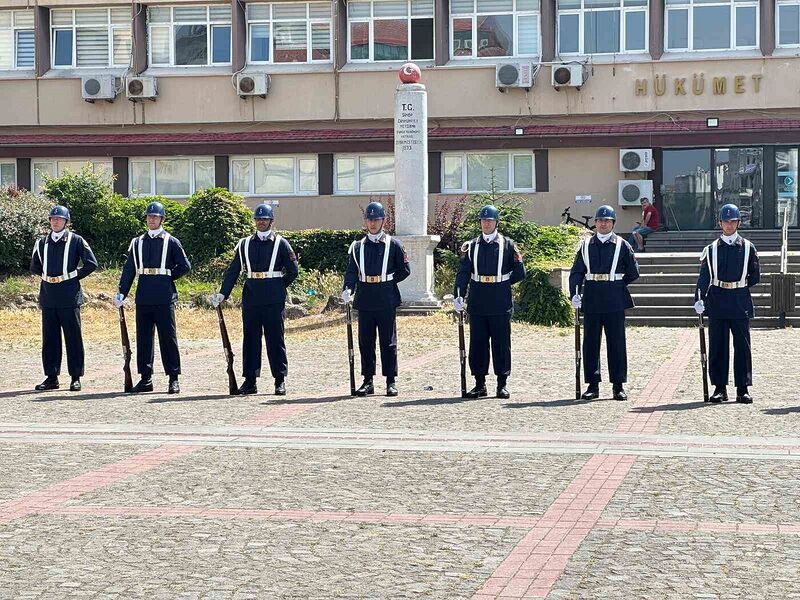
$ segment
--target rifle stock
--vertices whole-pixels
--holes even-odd
[[[354,343],[353,338],[352,308],[350,302],[346,302],[346,319],[347,333],[348,353],[349,369],[350,391],[351,396],[355,395],[356,388],[355,381]]]
[[[124,391],[129,392],[132,390],[133,386],[131,370],[131,360],[132,354],[126,320],[124,312],[124,308],[121,305],[118,310],[119,314],[121,337],[123,352],[124,364],[123,368],[124,372]]]
[[[229,389],[229,395],[238,395],[238,387],[234,367],[234,357],[223,313],[221,306],[218,305],[216,308],[224,351],[226,356],[227,370]]]

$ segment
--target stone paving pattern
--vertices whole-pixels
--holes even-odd
[[[0,343],[0,598],[469,598],[477,600],[508,598],[800,598],[800,405],[792,349],[800,346],[800,331],[754,330],[754,406],[702,404],[696,331],[646,328],[629,330],[629,401],[574,402],[572,331],[515,324],[511,401],[459,399],[455,325],[443,315],[400,320],[400,398],[347,398],[347,366],[344,327],[291,334],[289,393],[284,399],[270,395],[271,377],[262,378],[262,394],[241,398],[227,396],[221,345],[215,331],[183,341],[183,394],[172,398],[160,392],[136,397],[121,395],[120,348],[108,338],[89,340],[85,393],[33,393],[30,388],[40,380],[38,344],[33,339]]]

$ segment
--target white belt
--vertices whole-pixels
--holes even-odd
[[[250,272],[247,276],[248,279],[262,279],[279,278],[283,276],[282,271],[266,271],[262,272]]]
[[[377,275],[371,276],[369,275],[365,276],[361,279],[362,283],[367,283],[371,284],[380,283],[383,281],[392,281],[394,277],[394,273],[388,273],[383,280],[381,275]]]
[[[746,287],[746,282],[737,281],[733,282],[729,282],[717,280],[712,281],[712,285],[725,289],[736,289]]]
[[[77,269],[65,275],[57,276],[50,276],[42,275],[42,280],[48,283],[55,284],[59,283],[76,278],[78,275]]]
[[[142,268],[137,270],[138,275],[164,275],[171,276],[171,270],[164,268]]]
[[[472,280],[477,282],[484,283],[498,283],[508,281],[511,277],[511,273],[507,273],[500,276],[492,275],[482,275],[472,274]]]
[[[594,274],[590,273],[585,276],[586,281],[601,281],[605,282],[612,281],[618,281],[623,280],[625,274],[618,273],[612,274]]]

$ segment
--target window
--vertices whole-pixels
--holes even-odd
[[[331,41],[331,4],[319,2],[305,3],[247,4],[248,27],[249,31],[248,62],[252,64],[330,62],[332,58]]]
[[[558,54],[574,54],[585,55],[647,52],[648,47],[647,43],[648,31],[648,0],[558,0]]]
[[[131,196],[160,195],[170,197],[187,197],[198,191],[215,186],[215,174],[214,159],[210,157],[201,158],[175,158],[131,159],[129,165],[129,184]]]
[[[778,46],[785,47],[800,46],[800,2],[793,0],[788,1],[778,0],[777,7],[777,19],[776,32],[777,38],[776,42]]]
[[[316,195],[318,187],[317,155],[298,156],[282,155],[254,157],[236,157],[231,159],[230,180],[231,191],[246,195],[269,196],[279,196]]]
[[[0,162],[0,187],[15,186],[16,184],[16,161],[9,161],[7,162]]]
[[[433,0],[376,0],[371,2],[355,1],[348,2],[348,60],[354,62],[424,60],[432,60],[434,56],[434,13]]]
[[[152,66],[194,66],[227,65],[231,63],[231,12],[230,5],[213,5],[207,6],[188,5],[177,7],[148,7],[149,55]]]
[[[488,58],[518,56],[538,56],[540,51],[539,40],[539,0],[450,0],[452,43],[451,58]]]
[[[34,67],[35,46],[34,41],[34,10],[20,10],[18,11],[0,11],[0,69],[30,69]]]
[[[758,2],[754,0],[670,0],[666,0],[666,21],[665,44],[668,51],[684,51],[746,49],[755,49],[758,45]]]
[[[56,68],[99,68],[115,66],[128,67],[131,60],[131,8],[111,8],[64,10],[52,10],[51,15],[52,45],[52,65]]]
[[[783,227],[784,213],[788,211],[788,225],[794,227],[798,226],[798,188],[797,184],[798,170],[798,148],[777,148],[775,152],[775,168],[776,214],[775,227]]]
[[[108,159],[80,159],[66,160],[44,159],[35,159],[32,164],[33,186],[33,191],[39,192],[43,188],[46,178],[61,176],[67,173],[79,173],[83,168],[88,168],[93,172],[102,176],[106,181],[111,182],[113,179],[113,172],[112,161]]]
[[[339,194],[378,193],[390,193],[394,191],[394,155],[387,155],[366,154],[357,156],[335,156],[335,193]]]
[[[533,152],[506,153],[492,152],[468,152],[466,153],[446,153],[442,155],[442,189],[443,193],[473,192],[502,191],[535,192],[534,161]]]

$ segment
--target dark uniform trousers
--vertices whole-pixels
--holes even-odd
[[[470,329],[469,344],[469,363],[472,374],[476,377],[484,377],[488,375],[491,343],[491,357],[495,375],[509,377],[511,370],[511,313],[489,315],[469,314]]]
[[[284,381],[288,372],[288,364],[287,353],[284,336],[284,304],[271,304],[245,307],[242,309],[243,329],[243,375],[247,380],[260,377],[262,358],[262,351],[261,336],[265,339],[268,360],[273,378],[278,382]]]
[[[602,336],[605,332],[606,340],[609,377],[611,383],[619,384],[627,382],[627,358],[625,328],[625,311],[615,311],[606,313],[584,313],[584,336],[582,349],[585,381],[589,384],[599,383],[601,379],[601,371],[600,356]]]
[[[67,363],[69,375],[74,379],[84,375],[84,351],[81,328],[80,307],[71,307],[69,308],[42,308],[42,359],[44,371],[47,377],[57,377],[60,373],[62,358],[62,333],[67,352]]]
[[[730,356],[730,337],[733,333],[734,359],[734,382],[737,387],[752,386],[752,366],[749,323],[749,319],[731,319],[709,318],[709,367],[711,384],[715,386],[723,386],[728,384]]]
[[[362,376],[366,378],[372,378],[376,370],[376,352],[375,348],[376,338],[380,340],[382,375],[388,378],[395,378],[398,372],[397,357],[396,313],[395,308],[384,310],[358,310],[358,337]]]
[[[152,376],[154,365],[154,330],[158,331],[160,353],[166,374],[170,376],[177,376],[181,371],[174,303],[160,305],[137,305],[135,312],[136,316],[137,368],[143,379],[148,379]]]

